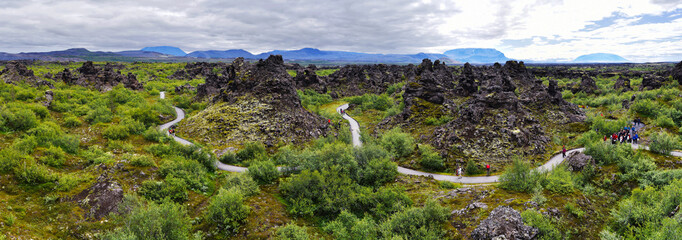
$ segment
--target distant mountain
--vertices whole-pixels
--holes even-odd
[[[158,46],[154,47],[146,47],[140,50],[143,51],[154,52],[175,56],[183,56],[187,55],[184,51],[179,48],[170,46]]]
[[[424,58],[428,58],[432,60],[439,60],[451,63],[454,62],[442,54],[426,53],[422,53],[410,55],[402,54],[372,54],[355,52],[337,51],[326,51],[313,48],[304,48],[297,50],[276,50],[256,55],[255,58],[264,59],[271,55],[282,55],[285,60],[296,61],[296,60],[311,61],[317,60],[322,61],[350,62],[355,63],[420,63]]]
[[[247,51],[240,49],[230,49],[232,50],[220,51],[213,50],[203,51],[197,51],[187,54],[186,57],[203,58],[233,58],[242,57],[248,59],[254,59],[255,57],[254,55]]]
[[[606,53],[592,53],[594,54],[589,54],[580,56],[576,58],[573,62],[580,63],[613,63],[630,62],[630,61],[620,56],[614,54]]]
[[[444,54],[451,59],[457,61],[461,62],[478,63],[494,63],[496,62],[503,63],[509,60],[503,53],[495,49],[485,48],[460,48],[458,49],[453,49],[445,52]]]

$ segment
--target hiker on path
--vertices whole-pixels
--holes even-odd
[[[462,177],[462,168],[460,165],[457,169],[457,174],[461,180]]]
[[[490,167],[491,169],[490,164],[486,164],[487,174],[487,176],[490,176]]]
[[[562,148],[562,154],[563,158],[566,158],[566,151],[567,151],[565,147],[565,145],[563,145]]]

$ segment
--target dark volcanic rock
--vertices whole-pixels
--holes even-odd
[[[43,106],[48,107],[50,106],[54,97],[54,93],[50,90],[47,90],[45,93],[44,97],[46,100],[42,102]]]
[[[671,72],[671,76],[674,77],[672,78],[682,85],[682,61],[678,62],[680,63],[677,63]]]
[[[590,94],[595,93],[598,89],[598,88],[594,79],[584,74],[578,87],[579,88],[572,89],[573,94],[574,93],[583,92]]]
[[[640,91],[647,90],[652,90],[657,89],[663,86],[663,82],[667,79],[666,78],[661,76],[651,74],[647,74],[643,76],[642,82],[640,87]]]
[[[197,88],[190,85],[191,84],[186,84],[184,85],[176,86],[175,89],[175,93],[178,94],[190,92],[196,91],[197,89]]]
[[[98,220],[107,215],[111,212],[117,210],[119,205],[123,198],[123,191],[120,184],[109,177],[106,172],[98,177],[97,182],[92,186],[73,197],[71,200],[79,203],[83,208],[87,210],[86,217],[87,219]]]
[[[614,84],[614,89],[619,90],[622,92],[624,92],[631,91],[632,89],[630,85],[630,79],[620,76],[616,81]]]
[[[100,91],[108,91],[118,84],[122,84],[127,88],[134,90],[142,90],[143,86],[131,72],[126,75],[121,74],[120,70],[123,66],[108,63],[101,67],[95,66],[92,61],[87,61],[73,73],[69,69],[65,69],[61,72],[55,74],[55,79],[60,80],[70,85],[77,85],[85,87],[91,87]]]
[[[304,142],[325,135],[328,130],[327,120],[307,111],[302,105],[296,90],[294,80],[287,72],[282,57],[277,54],[256,63],[246,63],[240,57],[227,67],[226,75],[219,77],[210,77],[206,79],[206,83],[198,86],[197,91],[198,97],[210,97],[213,93],[211,100],[212,104],[207,109],[188,119],[179,129],[211,142],[215,145],[223,145],[229,142],[261,141],[267,146],[274,146],[280,142],[297,143]],[[210,139],[219,139],[214,142]]]
[[[565,160],[568,166],[568,169],[573,172],[580,171],[588,164],[595,165],[594,161],[591,156],[585,155],[584,153],[575,151],[575,152],[570,153]]]
[[[463,67],[460,75],[455,75],[453,69],[449,69],[441,65],[430,68],[426,66],[415,69],[415,76],[410,78],[405,88],[404,98],[405,108],[403,112],[380,123],[380,128],[387,129],[397,126],[410,130],[412,126],[424,124],[426,117],[452,116],[453,120],[435,128],[433,134],[422,135],[421,140],[431,144],[450,159],[465,158],[477,159],[496,164],[503,165],[514,155],[542,154],[550,140],[546,127],[537,119],[542,118],[550,121],[556,126],[584,120],[585,116],[576,106],[563,100],[556,81],[551,80],[548,87],[531,75],[522,62],[509,61],[504,65],[474,67],[469,65]],[[451,162],[449,167],[453,167],[457,163]]]
[[[496,208],[489,214],[488,218],[482,221],[471,233],[471,239],[479,240],[500,239],[513,239],[517,240],[528,239],[534,239],[539,232],[537,228],[524,225],[523,220],[519,212],[507,206],[501,206]]]
[[[0,73],[0,79],[4,80],[5,83],[15,84],[23,81],[36,87],[45,86],[49,87],[51,89],[55,88],[50,82],[40,79],[34,75],[33,71],[28,69],[26,65],[31,62],[21,61],[11,61],[6,64],[5,68]]]

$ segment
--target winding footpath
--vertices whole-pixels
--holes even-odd
[[[410,169],[398,166],[397,168],[399,173],[409,175],[431,177],[436,180],[467,184],[471,184],[494,183],[499,181],[499,176],[462,177],[458,176],[438,174],[428,173]],[[360,137],[359,123],[344,112],[349,107],[348,104],[344,104],[336,109],[339,114],[350,123],[350,129],[352,137],[352,145],[355,147],[361,147],[362,143]],[[555,155],[547,162],[538,168],[539,170],[548,171],[552,170],[553,168],[562,163],[564,159],[561,153]],[[165,130],[184,119],[185,115],[183,110],[174,106],[177,115],[176,119],[159,127],[160,130]],[[221,170],[232,172],[245,172],[247,168],[237,166],[229,165],[216,161],[216,167]],[[176,136],[172,136],[174,140],[184,145],[191,145],[192,143],[182,138]],[[578,148],[576,149],[568,150],[567,155],[573,152],[581,152],[585,150],[585,148]],[[682,157],[682,152],[672,151],[671,156]],[[641,146],[637,144],[632,144],[633,148],[640,148],[648,150],[648,146]],[[282,170],[279,166],[278,169]],[[641,128],[641,126],[635,128]]]

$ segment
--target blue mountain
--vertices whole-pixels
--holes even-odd
[[[154,47],[146,47],[140,50],[143,51],[154,52],[175,56],[185,56],[186,54],[184,51],[179,48],[170,46],[158,46]]]
[[[582,63],[615,63],[630,62],[630,61],[620,56],[614,54],[606,53],[594,53],[592,54],[582,55],[576,58],[573,62]]]
[[[190,53],[186,55],[187,57],[202,58],[234,58],[241,57],[249,59],[253,59],[254,55],[247,51],[240,49],[230,49],[232,50],[220,51],[215,50],[201,51],[197,51]]]
[[[420,63],[424,58],[428,58],[432,60],[439,60],[449,62],[453,62],[442,54],[426,53],[422,53],[410,55],[402,54],[372,54],[355,52],[337,51],[326,51],[313,48],[305,48],[297,50],[276,50],[259,54],[254,57],[264,59],[271,55],[281,55],[286,60],[313,60],[330,61],[347,62],[370,63]]]
[[[451,59],[457,61],[461,62],[478,63],[494,63],[496,62],[503,63],[509,60],[503,53],[495,49],[487,48],[460,48],[458,49],[453,49],[445,52],[444,54]]]

